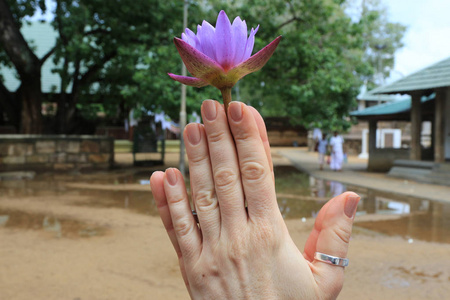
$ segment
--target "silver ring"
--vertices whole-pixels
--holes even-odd
[[[342,258],[333,256],[318,252],[315,252],[314,257],[314,259],[320,261],[333,265],[345,267],[348,266],[349,262],[349,259],[347,258]]]

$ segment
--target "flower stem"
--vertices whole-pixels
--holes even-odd
[[[232,100],[232,95],[231,93],[232,89],[230,88],[224,88],[219,91],[221,91],[224,105],[224,107],[226,115],[227,115],[228,111],[228,106],[229,104]]]

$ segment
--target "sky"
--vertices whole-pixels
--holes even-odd
[[[395,66],[390,78],[386,81],[389,83],[411,74],[437,62],[450,57],[450,0],[382,0],[382,3],[387,7],[390,21],[400,23],[408,27],[403,40],[405,46],[395,54]]]

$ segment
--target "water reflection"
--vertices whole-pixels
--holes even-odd
[[[107,231],[107,229],[102,227],[72,219],[59,217],[52,215],[36,213],[32,213],[24,211],[14,210],[0,209],[0,227],[16,229],[21,229],[42,230],[46,232],[51,236],[58,238],[64,237],[68,238],[85,237],[104,235]]]
[[[316,217],[319,211],[328,200],[347,190],[353,190],[361,196],[361,200],[358,206],[356,226],[389,235],[399,235],[410,241],[419,240],[450,243],[450,204],[446,203],[392,194],[315,178],[300,172],[293,167],[275,167],[276,187],[280,210],[286,219],[298,219]],[[62,175],[51,175],[37,176],[34,180],[0,181],[0,195],[9,197],[18,201],[22,198],[54,196],[65,201],[67,205],[97,208],[118,208],[127,210],[131,212],[150,215],[158,215],[157,210],[150,192],[134,190],[114,190],[114,186],[120,187],[126,184],[138,184],[147,185],[149,174],[143,172],[136,174],[131,173],[121,174],[102,173],[78,176]],[[31,228],[35,226],[63,237],[67,227],[77,228],[76,235],[97,235],[97,229],[80,225],[67,226],[68,222],[77,222],[43,215],[36,215],[32,216],[28,213],[19,211],[6,213],[1,210],[2,197],[0,200],[0,227]],[[67,184],[72,182],[94,184],[109,184],[112,189],[100,190],[71,187]]]
[[[150,191],[146,192],[138,191],[106,191],[86,190],[80,193],[86,198],[75,205],[94,207],[113,208],[122,208],[137,213],[156,216],[158,212]]]
[[[327,200],[348,190],[354,191],[362,197],[358,206],[356,226],[375,231],[383,234],[401,236],[410,242],[419,240],[446,243],[450,243],[450,204],[448,203],[410,197],[348,185],[337,182],[313,178],[306,174],[298,173],[296,169],[288,167],[275,169],[277,191],[280,209],[285,218],[315,217],[322,206]],[[370,216],[391,215],[395,218],[380,218],[374,217],[372,221]],[[290,197],[283,196],[288,190]]]

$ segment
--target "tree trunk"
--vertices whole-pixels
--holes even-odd
[[[56,118],[57,124],[57,132],[61,134],[70,134],[74,131],[75,121],[75,115],[76,109],[75,100],[72,94],[61,94],[58,99],[58,106]]]
[[[41,106],[42,102],[41,81],[41,62],[31,49],[20,32],[19,26],[9,8],[8,3],[4,0],[0,0],[0,44],[13,64],[21,80],[21,87],[19,88],[17,100],[20,100],[22,108],[21,113],[21,124],[20,133],[42,133],[42,125]]]
[[[21,125],[20,132],[24,134],[42,134],[42,117],[41,112],[42,98],[41,87],[40,72],[37,72],[40,74],[35,77],[29,78],[22,78],[22,83],[18,93],[18,98],[21,102],[22,107],[21,112]]]
[[[6,117],[9,123],[13,125],[18,132],[20,129],[20,104],[16,100],[16,94],[12,93],[6,89],[6,88],[0,81],[0,110],[4,115],[1,117]]]

